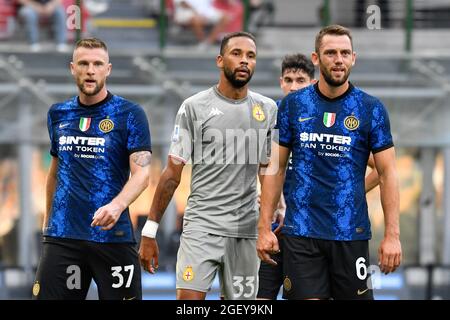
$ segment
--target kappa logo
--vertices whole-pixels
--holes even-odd
[[[217,108],[215,107],[213,107],[208,116],[214,116],[223,115],[224,113]]]

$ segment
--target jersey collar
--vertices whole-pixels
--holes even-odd
[[[92,105],[86,105],[80,102],[79,95],[77,98],[77,102],[80,107],[93,109],[106,103],[114,96],[108,91],[107,94],[107,96],[101,101]]]
[[[318,86],[318,82],[314,84],[314,88],[317,94],[323,99],[329,102],[330,102],[336,101],[342,99],[348,95],[352,90],[354,87],[350,81],[349,82],[349,86],[347,90],[341,95],[334,98],[330,98],[321,93]]]

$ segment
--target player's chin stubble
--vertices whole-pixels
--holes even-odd
[[[322,75],[325,81],[328,85],[333,87],[337,87],[341,85],[346,82],[350,74],[351,69],[347,69],[347,70],[343,77],[339,80],[334,79],[331,74],[331,69],[329,72],[326,68],[322,63],[321,61],[320,63],[320,72]]]
[[[253,74],[250,72],[247,78],[243,80],[241,80],[237,79],[237,71],[232,72],[231,70],[225,68],[224,71],[224,73],[227,79],[231,84],[234,88],[239,89],[245,86],[251,79]]]
[[[86,90],[84,86],[84,82],[79,82],[78,85],[79,89],[84,95],[89,96],[93,96],[97,94],[101,91],[104,86],[104,82],[99,82],[101,83],[96,82],[95,88],[90,92]]]
[[[326,81],[328,85],[336,87],[341,85],[346,82],[348,78],[350,73],[349,71],[345,73],[344,77],[339,80],[334,79],[331,75],[331,74],[326,71],[322,71],[324,70],[321,71],[325,81]]]

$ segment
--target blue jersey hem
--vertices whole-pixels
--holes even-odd
[[[315,234],[300,234],[292,232],[287,232],[283,230],[282,234],[289,236],[295,236],[309,238],[324,240],[335,241],[364,241],[369,240],[371,239],[371,235],[352,238],[346,238],[332,237],[323,235]]]
[[[95,243],[126,243],[135,244],[138,243],[134,240],[114,241],[109,240],[105,241],[97,241],[92,239],[69,235],[65,236],[50,234],[47,233],[42,236],[44,237],[48,237],[56,239],[60,239],[77,240],[87,241]]]

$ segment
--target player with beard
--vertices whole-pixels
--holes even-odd
[[[379,176],[381,199],[385,220],[385,234],[378,251],[379,269],[386,274],[394,271],[401,263],[402,254],[399,236],[399,195],[393,142],[387,111],[381,102],[350,83],[348,79],[356,58],[349,29],[334,25],[323,28],[316,37],[315,51],[312,55],[312,61],[320,70],[319,83],[289,95],[282,101],[278,111],[277,124],[279,139],[272,145],[273,153],[279,155],[279,159],[272,160],[269,167],[279,168],[278,174],[266,176],[262,187],[261,214],[258,226],[259,234],[257,246],[259,258],[273,264],[270,254],[279,250],[277,238],[271,230],[271,222],[283,185],[288,157],[292,152],[292,170],[287,171],[284,192],[286,203],[282,248],[285,278],[283,296],[290,299],[374,299],[370,279],[368,240],[372,237],[366,202],[364,177],[370,152],[372,152]]]
[[[140,106],[108,91],[105,84],[112,68],[105,43],[95,38],[80,40],[76,45],[70,67],[78,88],[78,96],[61,103],[54,104],[49,110],[47,119],[51,144],[50,151],[52,158],[46,186],[46,196],[47,210],[44,218],[43,235],[43,248],[33,288],[33,299],[85,299],[92,279],[97,283],[99,299],[141,299],[141,271],[128,207],[148,185],[151,156],[151,145],[149,127],[146,115]]]
[[[156,189],[148,218],[143,230],[139,253],[144,270],[154,273],[158,265],[158,247],[155,237],[159,223],[180,181],[183,168],[188,161],[192,161],[191,191],[184,216],[183,230],[177,257],[176,274],[177,299],[205,299],[218,272],[224,299],[255,299],[258,286],[258,276],[259,260],[256,253],[257,223],[258,216],[256,178],[259,172],[262,183],[261,166],[268,164],[271,130],[275,126],[277,108],[274,101],[247,89],[256,65],[256,41],[250,33],[238,32],[226,35],[223,39],[216,63],[221,75],[218,84],[187,99],[183,102],[177,114],[166,168],[163,171]]]

